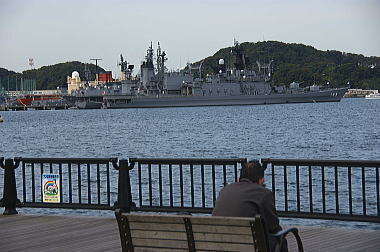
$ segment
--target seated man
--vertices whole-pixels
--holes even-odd
[[[271,191],[264,187],[264,172],[265,168],[256,160],[252,160],[242,166],[240,173],[240,177],[237,182],[227,185],[221,190],[212,213],[213,216],[249,217],[253,217],[257,214],[260,214],[264,220],[266,226],[266,230],[270,233],[276,233],[282,229],[279,224],[279,220],[276,212],[273,195]],[[277,241],[275,237],[269,237],[269,240],[271,251],[274,251]],[[287,251],[287,243],[285,241],[281,251]]]

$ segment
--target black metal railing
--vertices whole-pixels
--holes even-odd
[[[132,158],[128,160],[89,158],[22,158],[6,159],[0,158],[0,182],[0,190],[3,196],[0,206],[5,207],[5,214],[16,214],[16,204],[21,207],[88,209],[99,209],[110,210],[117,207],[126,211],[135,210],[141,211],[211,213],[219,192],[225,185],[236,181],[242,164],[246,162],[246,158],[228,159],[162,159]],[[380,223],[379,174],[380,161],[304,160],[274,159],[261,159],[262,163],[268,166],[265,173],[266,186],[274,192],[276,207],[280,216],[291,217],[367,221]],[[47,203],[43,201],[42,190],[42,174],[57,174],[60,179],[60,203]]]
[[[14,158],[14,163],[11,159],[7,160],[9,165],[4,164],[5,172],[9,169],[14,171],[17,182],[18,207],[54,208],[87,209],[92,209],[109,210],[114,208],[114,204],[117,200],[117,171],[113,168],[117,168],[117,159],[111,158],[106,159],[98,158]],[[43,178],[43,174],[58,174],[60,181],[59,203],[47,203],[43,201]],[[9,167],[12,163],[13,167]]]
[[[379,205],[379,173],[380,161],[303,160],[262,159],[262,162],[268,166],[265,174],[267,187],[273,191],[279,215],[283,217],[296,217],[380,222]],[[236,181],[241,164],[247,159],[138,159],[131,158],[130,182],[131,188],[130,194],[134,203],[130,210],[145,211],[182,211],[198,213],[211,213],[218,193],[223,186]]]
[[[131,158],[129,160],[133,167],[130,172],[131,180],[131,193],[133,198],[137,199],[135,203],[134,209],[142,211],[185,211],[203,213],[211,213],[214,202],[221,188],[227,184],[236,181],[242,163],[246,162],[246,159],[165,159]]]
[[[371,221],[380,222],[379,173],[380,161],[365,161],[327,160],[303,160],[281,159],[263,159],[262,162],[268,164],[268,168],[266,174],[267,178],[267,185],[274,193],[277,210],[281,216],[290,217],[297,217],[350,220]]]

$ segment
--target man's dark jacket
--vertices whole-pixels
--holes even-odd
[[[263,217],[268,233],[275,233],[281,230],[278,217],[275,208],[273,195],[271,191],[263,186],[252,182],[248,179],[241,179],[240,182],[233,183],[226,186],[221,190],[218,199],[216,200],[212,215],[217,216],[246,217],[253,217],[257,214],[259,214]]]

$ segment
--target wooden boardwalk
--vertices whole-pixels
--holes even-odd
[[[121,251],[117,224],[115,218],[110,217],[78,216],[60,216],[20,215],[6,216],[0,215],[0,252],[13,251]],[[299,227],[300,233],[304,246],[305,251],[332,251],[336,252],[369,251],[380,251],[380,230],[372,230],[333,228],[323,228],[322,227]],[[296,251],[294,242],[290,238],[289,243],[289,251]]]

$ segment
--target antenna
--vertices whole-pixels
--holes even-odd
[[[120,56],[120,64],[118,61],[117,65],[120,66],[121,74],[122,72],[122,77],[126,80],[130,79],[133,67],[133,65],[129,65],[128,67],[129,62],[126,61],[128,60],[124,60],[124,58],[121,53]]]
[[[30,69],[34,69],[34,59],[33,58],[29,58],[28,63],[30,67]]]
[[[88,83],[89,79],[91,73],[89,69],[87,68],[87,64],[86,62],[84,71],[85,75],[85,78]]]
[[[97,82],[99,77],[98,66],[98,61],[103,60],[100,58],[92,58],[94,59],[89,59],[95,61],[96,65],[96,80]]]

